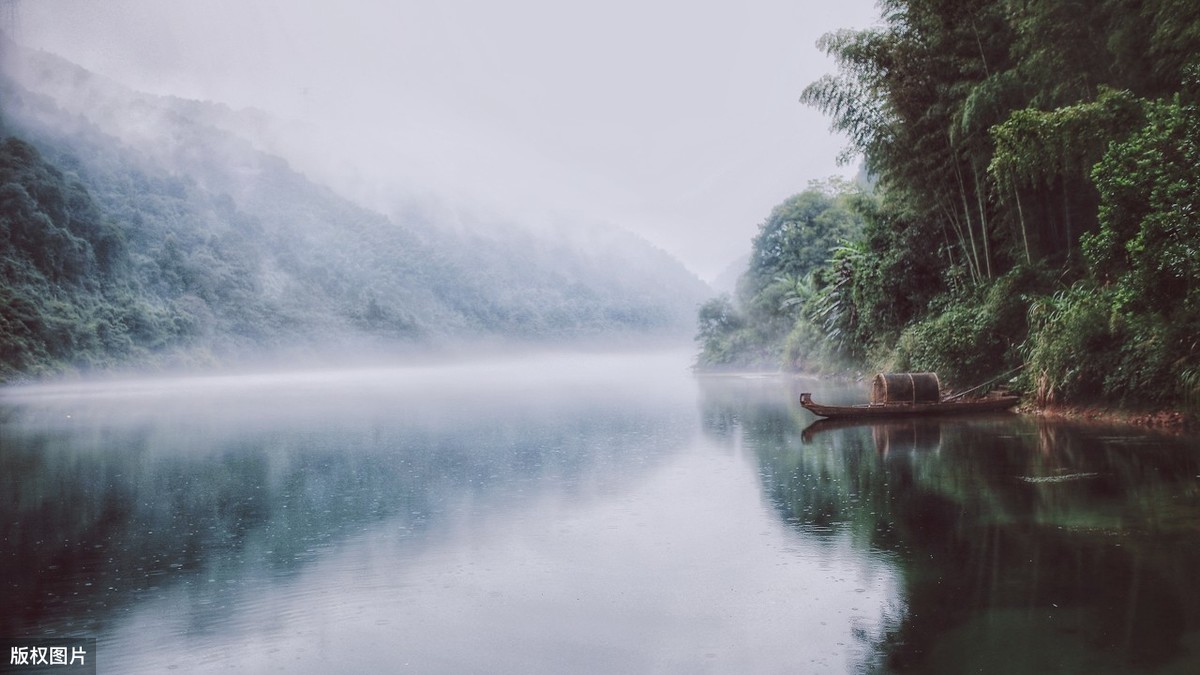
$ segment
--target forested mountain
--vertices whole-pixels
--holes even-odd
[[[284,159],[262,152],[244,130],[271,121],[260,113],[233,111],[219,105],[136,93],[50,55],[4,43],[0,89],[0,235],[3,307],[0,317],[0,376],[152,363],[219,363],[289,349],[310,351],[372,345],[386,349],[482,339],[533,341],[688,333],[706,286],[669,256],[628,232],[597,225],[534,229],[505,218],[458,212],[454,229],[437,222],[438,209],[417,204],[392,218],[360,207],[293,170]]]
[[[1200,402],[1200,132],[1200,4],[1186,0],[965,0],[881,0],[882,20],[876,27],[827,34],[818,45],[836,59],[840,70],[808,86],[801,100],[822,110],[849,139],[846,158],[860,158],[877,184],[872,197],[856,202],[865,228],[814,274],[839,281],[816,286],[814,301],[775,309],[796,330],[818,337],[823,349],[786,353],[782,365],[794,368],[842,367],[935,370],[961,386],[1023,367],[1020,384],[1042,401],[1100,399],[1158,403]],[[749,321],[745,304],[732,321]]]

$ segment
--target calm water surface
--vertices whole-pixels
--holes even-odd
[[[100,672],[728,673],[987,672],[1187,673],[1200,671],[1200,442],[1122,428],[1082,427],[1011,416],[834,426],[818,424],[794,402],[802,389],[834,402],[861,399],[865,388],[770,377],[692,377],[683,354],[632,355],[560,354],[467,364],[12,388],[0,391],[1,636],[96,637]]]

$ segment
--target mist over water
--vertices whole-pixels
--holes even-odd
[[[506,672],[956,672],[975,666],[995,672],[1183,672],[1200,661],[1200,621],[1190,609],[1200,590],[1189,570],[1200,561],[1196,442],[1128,430],[1050,424],[1017,416],[819,425],[795,403],[800,389],[818,392],[822,400],[850,400],[865,393],[811,380],[751,376],[694,377],[686,353],[557,353],[434,364],[11,387],[0,393],[3,552],[0,573],[9,601],[0,634],[98,637],[101,672],[331,671]],[[1030,645],[1018,658],[1008,653],[1013,640]]]
[[[28,387],[5,390],[3,406],[10,554],[3,559],[17,611],[0,628],[10,634],[99,635],[103,672],[205,672],[214,670],[326,672],[335,665],[356,670],[539,672],[666,670],[778,664],[802,657],[844,668],[865,648],[854,632],[877,630],[894,581],[884,562],[856,557],[845,540],[814,547],[774,517],[760,493],[753,458],[702,430],[698,393],[683,352],[646,355],[557,355],[429,366]],[[845,615],[808,621],[794,613],[816,598]],[[798,655],[792,640],[798,619],[815,641]]]

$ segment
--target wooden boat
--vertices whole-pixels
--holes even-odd
[[[941,394],[940,381],[936,373],[881,373],[874,376],[870,404],[839,406],[818,404],[812,401],[811,393],[801,393],[800,398],[801,406],[818,416],[827,418],[880,417],[914,415],[941,415],[1000,411],[1012,408],[1019,402],[1019,397],[1008,395],[994,395],[980,398],[966,399],[957,396],[944,398]]]
[[[1010,395],[985,397],[973,399],[941,400],[930,402],[908,402],[874,403],[844,406],[819,404],[813,401],[810,393],[800,393],[800,402],[803,407],[818,416],[828,418],[877,417],[916,415],[941,415],[971,413],[993,412],[1011,409],[1019,402],[1019,397]]]

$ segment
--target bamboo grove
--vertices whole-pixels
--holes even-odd
[[[797,369],[889,367],[938,370],[962,384],[1024,366],[1019,384],[1041,402],[1103,400],[1157,404],[1196,404],[1200,398],[1200,62],[1200,4],[1187,0],[880,0],[881,19],[873,28],[829,33],[817,43],[839,67],[803,90],[800,101],[821,110],[848,141],[842,160],[861,162],[873,185],[860,195],[845,190],[838,207],[851,208],[862,225],[807,272],[807,296],[766,312],[790,326],[787,331],[758,330],[757,351]],[[701,309],[702,366],[746,364],[735,349],[712,350],[747,325],[762,325],[761,300],[773,283],[771,270],[755,269],[756,256],[723,320],[715,300]]]

